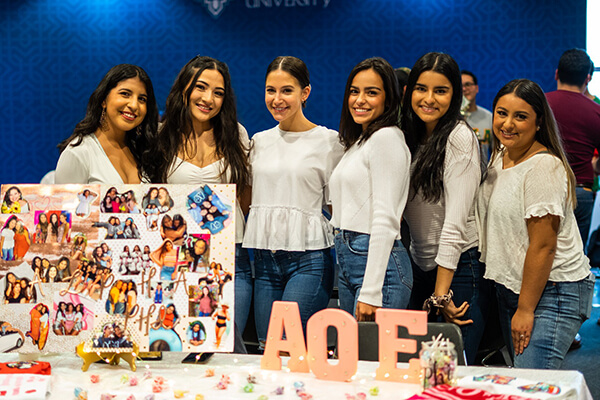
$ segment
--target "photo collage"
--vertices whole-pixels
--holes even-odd
[[[103,185],[2,185],[0,192],[2,202],[0,212],[0,279],[1,301],[7,306],[0,308],[1,335],[11,339],[0,347],[1,352],[16,351],[24,353],[72,351],[79,343],[85,342],[85,351],[126,351],[136,344],[140,351],[181,351],[200,352],[233,351],[233,334],[235,235],[235,185],[154,185],[150,184],[111,186]]]

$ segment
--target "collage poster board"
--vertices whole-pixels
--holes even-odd
[[[83,341],[85,352],[130,352],[135,342],[140,351],[233,352],[234,336],[235,185],[54,185],[22,185],[1,186],[0,245],[2,251],[0,263],[0,352],[38,353],[71,352]]]

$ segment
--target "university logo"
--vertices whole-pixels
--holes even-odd
[[[204,3],[208,11],[214,18],[218,18],[229,0],[196,0],[196,1]]]

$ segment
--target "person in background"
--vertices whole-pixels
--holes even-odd
[[[492,113],[488,110],[476,104],[476,99],[479,89],[477,77],[471,72],[466,70],[461,70],[462,88],[462,93],[469,103],[468,107],[465,111],[465,119],[477,136],[480,142],[483,160],[484,163],[487,164],[491,150],[492,126]]]
[[[120,64],[110,69],[101,81],[90,97],[85,118],[78,123],[72,135],[58,145],[61,154],[56,167],[55,184],[78,183],[140,183],[145,174],[144,166],[152,163],[152,159],[148,156],[149,144],[155,139],[158,121],[158,112],[152,84],[146,72],[138,66],[127,64]]]

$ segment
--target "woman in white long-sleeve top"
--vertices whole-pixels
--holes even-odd
[[[455,323],[461,327],[468,362],[473,363],[484,330],[488,301],[488,286],[483,279],[484,267],[478,261],[478,242],[474,211],[474,202],[481,179],[481,167],[478,140],[471,128],[464,122],[460,113],[462,90],[460,69],[451,56],[441,53],[427,53],[418,60],[410,73],[402,109],[401,126],[407,137],[414,144],[411,174],[411,190],[405,213],[405,217],[410,229],[411,239],[410,251],[413,263],[414,285],[411,301],[411,308],[420,309],[424,308],[442,313],[446,321]]]
[[[403,134],[398,125],[398,113],[401,97],[393,69],[388,62],[380,58],[371,58],[361,62],[352,70],[346,84],[340,124],[340,139],[345,148],[344,156],[332,174],[330,187],[333,210],[332,224],[341,231],[335,236],[335,245],[339,266],[339,285],[340,307],[360,320],[373,320],[376,308],[407,308],[412,286],[412,272],[409,258],[406,250],[401,242],[400,225],[408,194],[409,184],[410,153]]]

